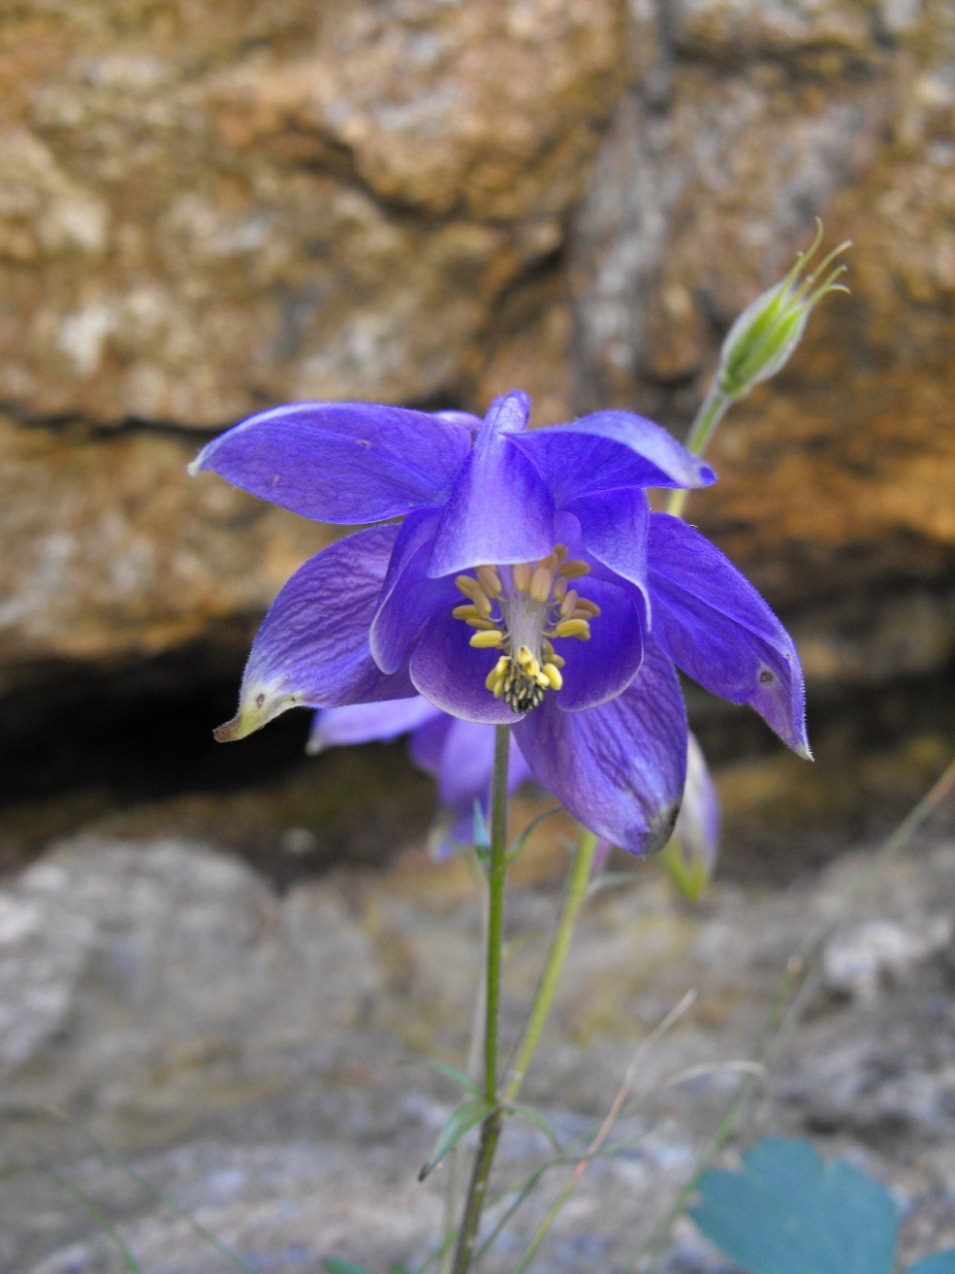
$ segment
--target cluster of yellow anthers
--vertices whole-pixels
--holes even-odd
[[[569,558],[565,545],[557,545],[549,555],[536,563],[521,563],[511,567],[479,566],[472,575],[460,575],[454,581],[469,603],[455,607],[452,614],[476,630],[469,643],[478,648],[501,650],[502,654],[486,679],[487,688],[516,712],[525,712],[539,705],[547,689],[560,690],[565,660],[553,650],[553,638],[590,639],[590,621],[601,613],[596,603],[581,597],[568,583],[588,575],[591,567],[582,560]],[[509,574],[508,587],[502,582],[501,573]]]

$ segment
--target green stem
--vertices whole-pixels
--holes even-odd
[[[491,843],[487,877],[488,890],[485,975],[484,1076],[484,1096],[492,1111],[482,1123],[480,1141],[470,1183],[453,1263],[453,1274],[465,1274],[471,1263],[484,1204],[490,1171],[501,1130],[501,1111],[499,1106],[497,1077],[499,1036],[499,1016],[505,893],[508,852],[506,829],[507,811],[507,782],[510,726],[497,726],[491,796]]]
[[[695,455],[703,454],[715,430],[733,401],[719,386],[718,380],[714,379],[700,408],[693,422],[685,444],[688,450]],[[666,505],[666,512],[674,516],[681,517],[689,494],[687,490],[672,490]]]
[[[554,999],[566,959],[576,921],[587,894],[598,837],[588,831],[582,830],[566,885],[563,903],[527,1021],[508,1068],[508,1077],[503,1099],[505,1105],[516,1100]]]

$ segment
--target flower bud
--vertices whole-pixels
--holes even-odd
[[[781,281],[764,292],[746,307],[733,324],[723,343],[717,378],[718,388],[730,399],[740,399],[755,385],[775,375],[786,363],[801,339],[811,311],[824,296],[835,291],[847,292],[848,288],[839,281],[847,268],[844,263],[834,264],[836,257],[851,245],[846,240],[826,256],[815,271],[803,277],[803,271],[817,250],[822,236],[822,223],[817,221],[816,237],[808,250],[798,255],[793,267]]]
[[[682,894],[693,901],[698,900],[712,877],[718,852],[719,824],[719,802],[703,753],[694,735],[690,733],[688,737],[687,773],[683,801],[671,839],[657,858],[667,871]]]

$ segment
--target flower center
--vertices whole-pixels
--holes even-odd
[[[590,566],[582,560],[569,558],[566,545],[557,545],[549,555],[537,562],[504,566],[482,565],[473,573],[456,576],[455,584],[469,601],[454,608],[453,615],[475,629],[469,643],[476,648],[501,650],[500,657],[486,679],[487,689],[517,713],[524,713],[538,706],[548,690],[560,690],[564,681],[560,670],[566,662],[554,649],[554,639],[590,640],[590,622],[600,614],[600,608],[593,602],[579,596],[569,583],[590,574]]]

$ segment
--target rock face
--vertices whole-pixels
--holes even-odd
[[[188,485],[180,467],[199,439],[179,440],[175,430],[215,429],[264,404],[302,396],[485,407],[490,396],[519,384],[535,393],[540,423],[609,403],[639,409],[682,431],[699,399],[722,335],[740,308],[785,269],[821,214],[831,242],[853,237],[851,298],[833,297],[817,314],[790,373],[730,417],[713,454],[724,480],[690,509],[801,629],[810,676],[839,687],[940,670],[954,651],[955,432],[949,427],[955,306],[954,24],[947,0],[816,3],[749,0],[592,0],[584,10],[563,0],[386,0],[385,4],[179,0],[59,4],[28,0],[0,14],[0,384],[4,543],[0,577],[3,689],[42,683],[53,666],[108,668],[252,621],[294,563],[323,542],[321,534],[203,481]]]
[[[281,900],[248,867],[211,846],[172,838],[135,842],[83,837],[61,844],[0,895],[0,1053],[5,1109],[0,1148],[3,1163],[46,1162],[102,1210],[145,1269],[215,1274],[227,1267],[207,1233],[229,1244],[255,1267],[293,1274],[337,1253],[379,1270],[423,1261],[441,1224],[443,1168],[422,1185],[415,1179],[458,1095],[423,1059],[463,1065],[475,988],[481,905],[473,877],[460,861],[435,865],[413,852],[385,873],[339,875],[297,885]],[[526,1098],[545,1114],[570,1153],[588,1143],[629,1069],[632,1098],[610,1139],[626,1151],[593,1163],[541,1250],[542,1270],[629,1269],[636,1246],[677,1195],[730,1101],[792,960],[818,925],[830,935],[810,963],[820,977],[809,1015],[778,1039],[764,1088],[736,1132],[743,1147],[763,1134],[812,1135],[823,1154],[843,1156],[884,1180],[906,1206],[905,1261],[953,1242],[955,1083],[951,941],[955,845],[940,840],[884,867],[862,890],[872,852],[849,856],[822,876],[773,891],[718,885],[701,908],[688,911],[647,866],[587,902],[552,1018],[528,1076]],[[15,1274],[127,1269],[109,1238],[55,1179],[14,1173],[0,1196],[0,1269]],[[503,1038],[514,1039],[533,990],[557,906],[556,866],[567,860],[555,837],[518,868],[536,879],[511,890]],[[549,1172],[504,1232],[485,1266],[511,1271],[568,1172],[567,1165]],[[502,1186],[523,1179],[551,1154],[547,1141],[530,1123],[507,1121],[495,1181]],[[712,1272],[722,1268],[685,1223],[676,1229],[668,1268]],[[698,996],[651,1045],[647,1037],[692,988]],[[202,1235],[168,1204],[171,1200],[207,1229]]]

